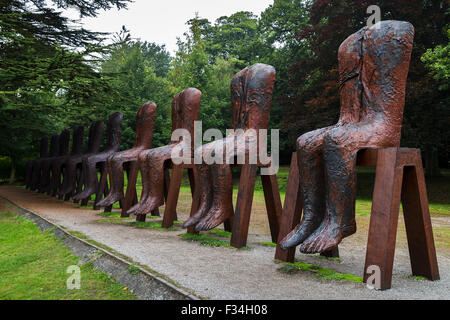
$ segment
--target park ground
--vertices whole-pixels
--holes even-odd
[[[217,280],[214,275],[217,271],[198,265],[222,260],[232,264],[242,263],[242,268],[256,268],[251,264],[260,262],[261,267],[268,276],[283,282],[293,277],[318,290],[329,288],[344,288],[345,297],[337,294],[331,298],[410,298],[411,286],[421,289],[421,282],[426,292],[436,285],[410,277],[405,229],[402,217],[400,218],[394,279],[394,289],[379,295],[360,290],[361,274],[370,215],[374,172],[366,169],[358,173],[358,198],[356,208],[358,233],[345,240],[341,248],[341,261],[327,261],[315,256],[305,256],[297,253],[297,264],[279,267],[273,260],[273,246],[271,242],[261,183],[257,180],[251,220],[248,250],[237,250],[228,248],[229,235],[219,228],[198,238],[187,238],[179,222],[170,230],[163,230],[160,226],[161,218],[149,218],[146,224],[138,224],[131,219],[120,219],[117,208],[111,213],[104,213],[76,205],[26,191],[20,186],[1,186],[2,196],[9,195],[24,206],[45,217],[54,223],[74,232],[75,235],[129,257],[139,265],[147,266],[172,279],[184,289],[205,298],[263,298],[252,287],[261,275],[253,275],[254,280],[245,279],[236,287],[249,286],[243,294],[230,283],[230,292],[215,291]],[[112,279],[88,265],[82,265],[83,273],[89,274],[81,292],[67,292],[65,286],[67,265],[78,264],[77,258],[52,235],[41,231],[25,219],[0,210],[0,224],[2,245],[0,249],[1,273],[7,275],[0,280],[0,299],[134,299],[133,295]],[[447,271],[450,264],[450,172],[444,171],[441,177],[428,179],[427,184],[435,241],[443,281],[429,294],[421,298],[448,298],[449,281]],[[179,220],[185,220],[190,210],[191,198],[188,179],[184,177],[177,210]],[[284,199],[289,168],[281,168],[278,178],[282,202]],[[133,249],[116,238],[124,237],[123,232],[127,239],[144,242]],[[225,274],[234,270],[235,266],[227,265],[220,275],[232,282]],[[289,296],[272,293],[275,299],[291,298],[302,299],[299,295]],[[313,294],[303,298],[330,298],[325,294]],[[236,199],[239,173],[235,172],[235,197]],[[137,189],[140,195],[141,186],[139,178]],[[196,256],[198,261],[192,260],[189,255]],[[442,290],[445,295],[438,295]]]

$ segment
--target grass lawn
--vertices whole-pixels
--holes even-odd
[[[81,290],[67,290],[66,282],[71,274],[66,273],[67,267],[78,264],[79,258],[71,253],[55,235],[50,232],[41,231],[35,224],[21,216],[17,216],[7,212],[0,212],[0,300],[74,300],[78,299],[85,300],[116,300],[135,299],[134,295],[106,274],[93,268],[92,262],[79,266],[81,270]]]

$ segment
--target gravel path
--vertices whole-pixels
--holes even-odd
[[[20,206],[30,210],[58,225],[73,231],[81,232],[89,238],[101,243],[171,279],[179,285],[192,291],[198,296],[209,299],[229,299],[233,300],[250,299],[275,300],[284,299],[450,299],[450,257],[444,252],[438,251],[441,280],[434,282],[417,280],[409,277],[411,273],[408,250],[401,248],[396,250],[393,281],[393,289],[382,292],[367,289],[363,284],[340,281],[320,280],[307,271],[290,275],[279,272],[280,265],[273,263],[275,248],[259,245],[264,241],[271,241],[267,234],[250,234],[248,244],[252,249],[248,251],[225,248],[202,247],[197,243],[183,241],[178,235],[184,231],[174,232],[138,229],[124,226],[98,223],[102,218],[96,211],[80,209],[77,205],[15,187],[7,186],[0,186],[0,196],[8,199]],[[320,263],[323,267],[346,273],[362,276],[365,258],[365,242],[368,236],[359,232],[356,236],[345,239],[340,248],[342,262],[329,261],[297,253],[297,260]],[[179,219],[186,219],[185,215],[181,214]]]

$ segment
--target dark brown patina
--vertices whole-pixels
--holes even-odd
[[[271,66],[263,64],[256,64],[241,71],[234,76],[231,82],[231,108],[232,114],[231,125],[235,131],[222,140],[217,140],[200,148],[195,151],[203,160],[206,155],[220,155],[222,164],[208,164],[204,162],[200,165],[195,166],[195,175],[199,180],[196,192],[200,200],[199,209],[183,226],[187,228],[195,226],[195,231],[205,231],[213,229],[233,216],[231,164],[236,157],[244,157],[248,161],[251,141],[257,145],[258,129],[267,129],[270,115],[270,108],[275,78],[275,69]]]
[[[397,21],[384,21],[370,28],[364,28],[352,35],[344,41],[339,49],[339,61],[341,108],[340,120],[336,125],[307,133],[300,137],[297,142],[300,184],[304,207],[303,221],[282,241],[282,247],[286,249],[301,244],[300,251],[304,253],[320,253],[334,249],[344,238],[356,233],[355,212],[356,180],[356,158],[359,150],[371,148],[399,147],[400,143],[406,84],[414,36],[414,28],[410,23]]]
[[[142,192],[140,202],[129,210],[128,214],[140,216],[146,215],[158,208],[164,205],[164,170],[165,162],[171,159],[173,150],[187,142],[182,138],[179,140],[171,141],[169,145],[141,152],[138,157],[138,164],[142,177]],[[192,138],[194,133],[194,123],[198,118],[202,93],[198,89],[190,88],[181,92],[173,99],[172,106],[172,132],[178,129],[183,129],[187,130]],[[191,139],[191,150],[193,147],[193,139]]]

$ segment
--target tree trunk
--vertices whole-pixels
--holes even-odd
[[[11,169],[10,173],[9,184],[14,184],[15,180],[16,170],[16,159],[12,157],[11,158]]]

